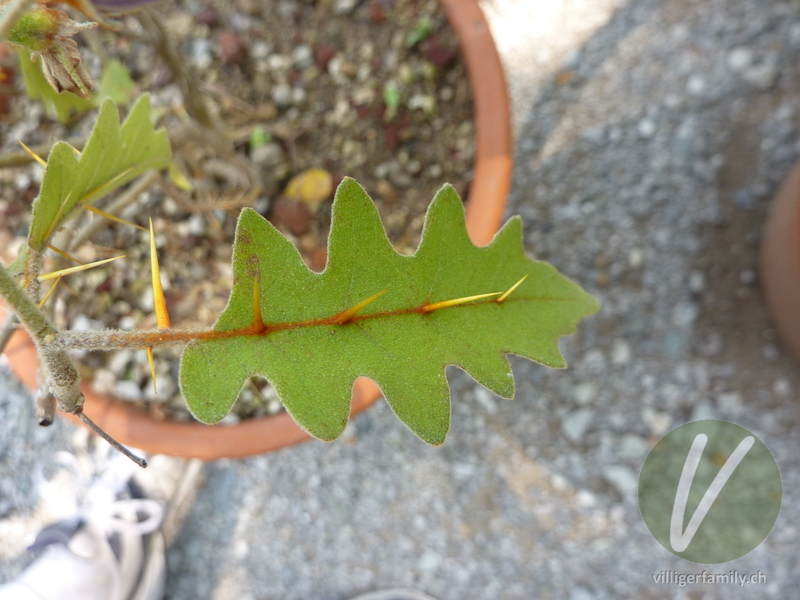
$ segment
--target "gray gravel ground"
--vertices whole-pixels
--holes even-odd
[[[782,348],[768,320],[758,289],[757,252],[768,200],[800,152],[800,61],[800,3],[774,0],[649,0],[615,1],[495,0],[486,6],[507,67],[515,104],[516,170],[509,212],[523,215],[529,252],[552,263],[601,298],[603,309],[562,345],[571,368],[558,372],[515,359],[518,393],[514,402],[496,398],[453,369],[453,426],[447,443],[441,449],[424,446],[380,403],[354,420],[343,439],[328,446],[318,441],[266,456],[209,465],[199,497],[169,555],[169,599],[346,599],[357,593],[391,586],[417,587],[440,599],[790,598],[800,586],[797,525],[800,514],[800,464],[793,439],[799,424],[800,369]],[[634,497],[637,474],[648,448],[671,428],[695,418],[726,418],[752,430],[769,446],[781,469],[784,487],[782,512],[769,539],[752,553],[732,563],[707,567],[682,561],[662,549],[645,529]],[[62,425],[44,435],[25,425],[18,392],[4,375],[0,404],[0,578],[20,570],[23,562],[12,554],[32,512],[30,469],[33,461],[65,443],[70,430]],[[652,576],[665,570],[698,573],[763,573],[768,583],[740,588],[728,585],[654,585]]]

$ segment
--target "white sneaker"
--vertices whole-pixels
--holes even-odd
[[[201,461],[184,461],[167,457],[156,457],[145,478],[138,477],[138,467],[120,455],[110,455],[99,461],[96,456],[90,463],[103,464],[102,468],[89,478],[83,476],[80,462],[73,454],[59,453],[53,463],[70,472],[79,485],[75,515],[44,528],[30,547],[34,551],[45,550],[15,581],[0,587],[0,600],[162,600],[165,575],[165,545],[163,526],[168,525],[168,536],[176,531],[199,481]],[[40,475],[40,482],[46,487],[46,479]],[[155,501],[152,497],[160,497],[164,501]]]

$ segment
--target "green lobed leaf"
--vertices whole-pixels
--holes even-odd
[[[135,85],[130,75],[129,69],[118,60],[114,59],[105,66],[95,97],[95,102],[98,103],[104,98],[109,97],[119,105],[126,105],[131,99],[135,89]]]
[[[40,249],[45,246],[50,235],[60,227],[76,209],[96,201],[150,169],[165,168],[171,159],[170,146],[165,129],[154,129],[150,119],[150,103],[148,95],[144,95],[134,105],[124,123],[120,126],[117,106],[110,98],[103,101],[95,125],[82,153],[65,142],[57,142],[50,152],[40,192],[33,204],[33,212],[29,238],[31,248]]]
[[[390,245],[373,202],[354,180],[346,178],[335,192],[327,268],[320,274],[308,270],[294,246],[254,210],[245,209],[239,217],[233,255],[234,286],[227,306],[214,327],[217,332],[234,332],[228,338],[193,341],[183,352],[180,381],[190,411],[201,421],[215,424],[227,414],[247,378],[258,373],[271,381],[290,415],[313,436],[330,441],[341,434],[347,422],[353,382],[359,375],[374,379],[397,416],[422,439],[435,445],[443,442],[449,427],[450,401],[445,366],[455,364],[498,395],[513,397],[515,381],[505,354],[517,354],[551,367],[566,367],[558,346],[559,337],[573,332],[581,318],[598,310],[599,302],[546,263],[529,259],[523,251],[521,219],[512,217],[486,248],[475,247],[467,235],[463,205],[451,185],[440,189],[429,208],[419,249],[412,257],[398,255]],[[527,274],[528,278],[501,304],[494,298],[423,313],[420,309],[425,304],[508,289]],[[238,334],[254,322],[254,283],[258,276],[261,312],[268,331],[260,334]],[[389,290],[346,324],[335,324],[331,318],[383,290]]]

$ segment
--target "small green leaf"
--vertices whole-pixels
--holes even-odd
[[[428,37],[432,30],[432,24],[429,17],[425,16],[420,17],[415,27],[406,37],[405,44],[407,48],[411,48]]]
[[[110,98],[119,105],[125,105],[130,102],[135,86],[128,69],[119,61],[115,59],[108,64],[105,69],[97,90],[97,97],[100,101],[106,97]]]
[[[390,80],[384,85],[383,92],[383,98],[386,108],[384,119],[387,121],[391,121],[396,115],[401,103],[401,93],[395,81]]]
[[[57,142],[50,152],[40,192],[33,204],[33,214],[29,237],[29,245],[35,249],[43,248],[49,238],[70,216],[74,211],[101,198],[150,169],[165,168],[171,159],[171,150],[165,129],[155,130],[151,122],[149,95],[143,95],[133,107],[124,123],[120,126],[117,106],[112,99],[106,99],[101,106],[96,123],[82,153],[65,142]]]
[[[270,133],[260,126],[257,126],[253,128],[250,136],[249,143],[251,149],[257,148],[263,146],[272,141],[272,137]]]
[[[288,411],[301,426],[318,438],[330,441],[341,434],[347,422],[353,382],[360,375],[377,381],[394,412],[418,436],[431,444],[442,444],[449,428],[450,402],[445,366],[457,365],[500,396],[513,397],[515,383],[505,354],[514,353],[553,367],[566,366],[558,347],[559,337],[573,332],[581,318],[598,310],[598,301],[545,263],[528,259],[523,250],[520,218],[512,218],[485,248],[474,247],[467,234],[463,206],[454,189],[447,185],[437,194],[428,211],[420,247],[411,258],[394,252],[372,201],[356,182],[346,178],[337,190],[333,206],[328,265],[322,274],[308,270],[296,249],[256,212],[245,208],[238,222],[233,258],[234,286],[226,309],[214,326],[218,338],[192,342],[183,353],[180,384],[190,409],[199,420],[212,424],[226,416],[247,378],[258,373],[272,382]],[[424,306],[448,300],[494,292],[494,296],[425,313]],[[254,327],[254,288],[258,286],[263,327]],[[373,300],[353,317],[337,321],[338,316],[367,299]],[[496,294],[506,291],[529,275],[502,303]]]

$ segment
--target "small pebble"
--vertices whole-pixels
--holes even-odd
[[[595,411],[590,408],[583,408],[572,412],[566,415],[563,419],[561,428],[562,432],[567,439],[575,443],[581,441],[584,436],[594,417]]]
[[[705,276],[702,272],[698,271],[692,271],[689,277],[688,286],[690,291],[696,294],[702,293],[704,291],[706,283],[705,282]]]
[[[247,48],[238,33],[228,30],[221,33],[218,40],[218,49],[221,60],[225,64],[241,65],[247,60]]]
[[[279,84],[273,87],[271,91],[271,97],[274,103],[280,108],[289,108],[293,103],[294,97],[291,85],[285,84]]]
[[[603,478],[617,490],[624,499],[629,500],[636,498],[638,486],[638,479],[636,473],[629,467],[622,465],[610,465],[603,468],[602,472]]]
[[[308,206],[303,202],[280,197],[273,204],[270,217],[270,220],[274,221],[287,227],[292,234],[296,236],[301,236],[305,234],[309,231],[311,216]]]
[[[340,15],[348,14],[353,11],[359,0],[334,0],[334,10],[335,14]]]
[[[789,380],[785,378],[781,377],[774,381],[772,389],[774,393],[778,396],[782,397],[786,397],[790,395],[792,390],[792,386]]]
[[[482,386],[476,386],[474,389],[474,397],[483,407],[489,414],[495,414],[497,411],[497,404],[492,394]]]
[[[738,46],[730,51],[727,56],[727,63],[729,68],[736,73],[740,73],[743,71],[753,63],[753,52],[748,47]]]
[[[716,402],[719,409],[722,413],[736,417],[741,414],[744,408],[743,397],[739,392],[729,392],[721,394],[717,397]]]
[[[218,14],[214,7],[208,6],[198,12],[195,18],[196,23],[210,27],[214,27],[218,24],[219,18]]]
[[[613,341],[611,357],[614,365],[624,365],[629,363],[632,355],[630,345],[624,340],[618,340]]]
[[[668,431],[672,423],[672,417],[669,413],[657,411],[646,406],[642,411],[642,417],[644,421],[648,426],[652,434],[660,437]]]
[[[655,123],[649,118],[645,118],[640,121],[637,126],[637,130],[640,136],[644,138],[650,138],[656,133],[657,127]]]
[[[577,385],[576,385],[573,391],[574,398],[577,403],[581,405],[586,405],[596,398],[597,392],[596,386],[592,383],[588,382],[583,382]]]
[[[693,407],[689,421],[710,420],[718,419],[718,414],[716,408],[710,400],[702,400]]]
[[[644,458],[649,451],[650,447],[646,440],[640,436],[633,433],[624,435],[620,441],[618,448],[618,456],[624,460],[638,461]]]
[[[258,167],[271,169],[279,166],[285,162],[286,157],[281,145],[275,142],[270,142],[251,149],[250,154],[251,161]]]
[[[127,380],[118,381],[114,386],[114,390],[113,395],[121,400],[130,401],[138,401],[142,399],[142,391],[138,384],[134,381]]]
[[[310,45],[302,44],[294,48],[292,55],[292,59],[295,66],[299,69],[305,69],[314,65],[315,62],[314,51]]]

